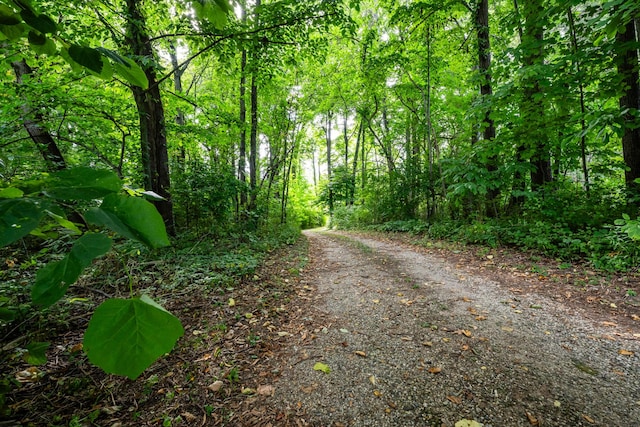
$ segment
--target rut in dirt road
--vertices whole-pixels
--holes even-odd
[[[328,426],[452,426],[464,419],[490,426],[627,426],[640,424],[640,342],[632,334],[622,331],[614,332],[574,315],[559,303],[534,295],[516,295],[481,277],[470,277],[444,260],[413,251],[399,245],[331,233],[307,232],[311,247],[311,276],[307,281],[316,291],[316,305],[304,319],[309,330],[304,339],[289,349],[292,358],[284,368],[272,402],[299,425]],[[319,361],[331,369],[329,374],[313,369]]]

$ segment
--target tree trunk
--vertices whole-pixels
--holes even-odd
[[[624,161],[627,168],[625,172],[625,183],[632,192],[631,197],[637,196],[640,185],[634,181],[640,177],[640,129],[635,118],[635,114],[639,107],[640,93],[637,49],[632,45],[636,40],[635,20],[630,20],[624,27],[625,32],[617,32],[616,41],[618,49],[616,61],[618,73],[621,77],[624,90],[620,97],[619,102],[621,110],[625,112],[623,117],[625,122],[622,144]]]
[[[153,191],[165,199],[153,202],[164,221],[168,234],[175,234],[172,202],[169,191],[170,187],[170,181],[164,110],[154,66],[143,62],[142,67],[147,77],[149,84],[148,89],[143,89],[137,86],[131,86],[139,116],[144,186]],[[145,23],[145,19],[137,0],[126,0],[127,28],[125,42],[133,55],[150,60],[154,58],[151,42]]]
[[[552,181],[551,165],[548,138],[544,129],[544,119],[545,113],[542,90],[537,76],[533,76],[523,79],[524,93],[524,100],[521,109],[522,117],[530,142],[529,150],[532,154],[528,160],[533,167],[531,174],[531,186],[534,191],[540,189],[544,184]],[[525,21],[522,44],[524,49],[523,56],[523,66],[533,68],[543,65],[545,55],[543,44],[544,36],[543,5],[541,0],[525,0],[523,10]]]
[[[249,211],[255,211],[256,207],[257,191],[258,163],[258,143],[257,139],[258,133],[258,95],[257,76],[258,68],[255,62],[257,56],[254,51],[254,63],[252,67],[251,86],[250,102],[251,104],[251,118],[250,141],[249,168],[250,166],[250,188]],[[256,0],[255,7],[255,24],[256,28],[259,26],[258,11],[261,5],[261,0]]]
[[[492,95],[491,58],[488,0],[479,0],[477,4],[475,20],[476,26],[478,49],[478,64],[481,77],[480,94],[483,99],[482,105],[488,105],[487,99]],[[486,107],[483,119],[483,139],[486,141],[494,141],[496,135],[496,131],[493,119],[491,117],[491,107]],[[500,192],[497,188],[490,188],[487,193],[487,216],[492,217],[497,216],[497,211],[496,202]],[[491,155],[487,160],[487,171],[491,174],[497,172],[497,156]]]
[[[66,162],[57,144],[49,132],[44,125],[44,119],[41,113],[32,109],[26,98],[21,106],[23,126],[35,144],[38,150],[42,155],[48,170],[52,172],[64,169],[66,168]],[[32,74],[33,70],[29,66],[23,58],[21,61],[16,61],[11,64],[15,74],[18,85],[23,85],[23,76]]]
[[[239,94],[239,112],[240,134],[239,148],[238,171],[238,177],[241,182],[246,185],[246,141],[247,137],[246,126],[246,79],[247,57],[247,51],[243,48],[241,55],[241,62]],[[247,195],[246,188],[244,185],[240,191],[240,204],[239,208],[243,209],[247,207]],[[246,14],[246,3],[244,0],[241,4],[241,21],[246,24],[247,19]]]
[[[327,112],[325,133],[326,139],[327,163],[328,188],[329,206],[330,215],[332,215],[334,207],[333,195],[332,184],[331,182],[332,178],[332,163],[331,159],[332,155],[332,142],[331,138],[332,116],[332,111]]]

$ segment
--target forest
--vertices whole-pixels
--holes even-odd
[[[0,110],[0,308],[1,360],[46,363],[48,321],[63,329],[78,310],[92,313],[81,348],[91,363],[110,373],[136,379],[154,361],[171,350],[184,331],[180,320],[165,308],[171,289],[225,289],[252,275],[266,255],[297,241],[301,229],[320,227],[400,232],[492,248],[506,246],[607,272],[635,272],[640,261],[640,83],[639,72],[640,8],[635,0],[304,0],[120,0],[114,1],[0,0],[1,99]],[[17,387],[14,377],[0,373],[0,411],[9,415],[4,396]],[[123,333],[120,326],[134,324],[134,333]],[[170,267],[154,271],[159,258]]]

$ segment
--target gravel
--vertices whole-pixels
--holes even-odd
[[[298,425],[329,426],[439,426],[472,425],[471,420],[484,426],[640,426],[640,330],[620,330],[615,324],[597,323],[547,297],[516,293],[483,277],[470,275],[463,266],[392,243],[354,236],[345,237],[331,232],[307,232],[311,247],[310,277],[305,280],[312,296],[299,339],[291,339],[289,354],[269,403],[282,412],[281,421],[295,419]],[[319,361],[330,368],[329,374],[313,369]]]

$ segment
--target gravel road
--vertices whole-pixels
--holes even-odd
[[[305,232],[311,244],[310,263],[305,281],[310,300],[298,340],[291,340],[290,359],[286,362],[270,403],[299,425],[324,426],[617,426],[640,426],[640,330],[623,330],[615,325],[583,318],[560,303],[538,295],[523,295],[482,277],[475,277],[443,259],[417,252],[401,245],[331,232]]]

